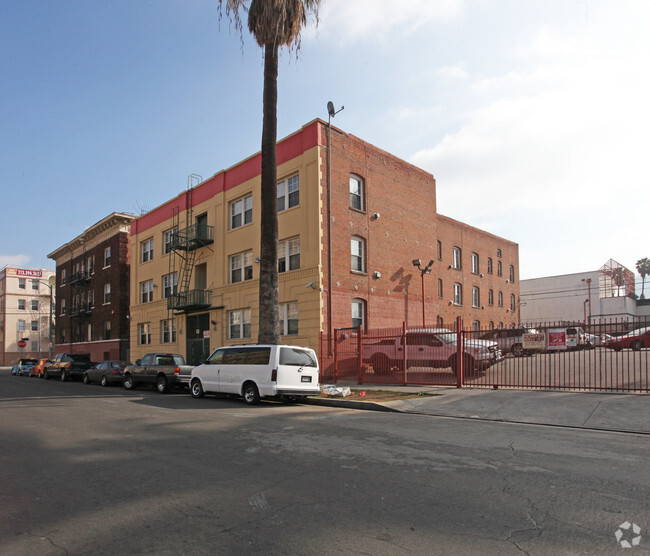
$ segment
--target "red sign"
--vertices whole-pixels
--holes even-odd
[[[27,342],[23,340],[21,340],[17,342],[18,347],[21,348],[25,348],[27,344]]]

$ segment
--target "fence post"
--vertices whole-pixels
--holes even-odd
[[[406,328],[406,324],[403,320],[402,336],[403,346],[403,384],[406,385],[407,383],[407,345]]]
[[[456,320],[457,342],[456,362],[457,368],[457,388],[462,388],[463,383],[464,379],[464,333],[462,327],[462,319],[459,315]]]
[[[362,340],[362,336],[363,330],[360,324],[357,329],[357,358],[358,380],[359,385],[363,384],[363,367]]]
[[[338,335],[338,331],[334,329],[334,384],[337,384],[338,380],[338,341],[337,343]]]

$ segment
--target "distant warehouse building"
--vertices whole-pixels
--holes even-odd
[[[129,360],[129,264],[130,252],[129,231],[133,215],[114,212],[88,228],[79,236],[50,253],[47,257],[56,261],[56,281],[58,293],[56,303],[56,336],[55,353],[89,353],[93,361],[114,360]]]
[[[422,325],[453,327],[456,316],[462,316],[466,326],[492,328],[519,323],[518,244],[437,214],[434,176],[337,128],[331,128],[331,150],[328,154],[328,123],[316,119],[278,143],[279,300],[283,342],[319,348],[319,337],[335,329],[361,326],[366,329]],[[258,290],[260,242],[260,157],[258,153],[226,170],[221,171],[131,222],[131,290],[130,323],[132,360],[150,351],[165,350],[184,354],[188,362],[197,364],[216,346],[256,341],[258,329]],[[422,274],[431,260],[431,272]]]

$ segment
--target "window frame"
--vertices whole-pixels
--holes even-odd
[[[362,331],[366,331],[367,309],[367,303],[365,299],[359,298],[353,298],[351,301],[351,318],[352,328],[357,328],[360,324]],[[355,315],[355,306],[357,309],[357,313],[361,313]]]
[[[228,337],[230,340],[251,339],[251,308],[244,308],[242,309],[236,309],[228,312]],[[233,334],[233,327],[239,327],[239,334],[237,335]],[[238,322],[233,322],[233,317],[237,316]]]
[[[298,301],[292,301],[279,304],[279,317],[282,336],[295,336],[299,335],[299,324]],[[295,328],[291,326],[295,322]]]
[[[149,279],[142,282],[140,282],[140,302],[141,304],[153,302],[153,294],[154,286],[153,279]]]
[[[160,330],[161,334],[161,344],[175,344],[177,341],[177,332],[175,323],[175,319],[171,318],[172,319],[165,319],[161,320]]]
[[[177,294],[178,292],[178,271],[177,271],[162,276],[163,296],[163,300]]]
[[[480,288],[477,286],[473,286],[472,289],[472,307],[476,308],[480,308]]]
[[[457,246],[452,247],[452,268],[458,270],[462,270],[462,249]]]
[[[172,247],[174,243],[173,239],[174,235],[178,234],[178,227],[174,227],[170,229],[163,232],[163,255],[167,255],[173,251]]]
[[[107,268],[111,266],[111,246],[107,246],[104,250],[104,256],[103,261],[104,259],[104,264],[103,268]]]
[[[351,268],[351,272],[356,273],[362,274],[366,274],[366,246],[365,239],[359,236],[352,236],[350,242]],[[359,254],[355,253],[354,249],[355,243],[359,246]],[[355,261],[359,263],[360,268],[355,268]]]
[[[231,284],[247,281],[253,279],[253,254],[252,250],[248,250],[248,251],[237,253],[229,257],[229,279]],[[236,271],[240,274],[240,279],[234,279]]]
[[[229,230],[235,230],[252,223],[253,199],[252,194],[247,195],[239,198],[229,203]],[[238,215],[240,218],[239,224],[235,225],[235,219]],[[246,204],[250,204],[250,208],[246,208]]]
[[[278,272],[282,273],[300,269],[300,236],[296,236],[279,242],[278,249]],[[292,246],[294,249],[297,245],[297,251],[292,252]],[[284,270],[281,268],[284,262]]]
[[[480,261],[478,253],[472,252],[471,255],[471,270],[472,274],[477,274],[477,276],[480,272]]]
[[[365,213],[365,182],[363,178],[356,174],[350,174],[349,179],[350,209]],[[357,185],[358,191],[353,192],[353,184]],[[353,200],[358,200],[358,206],[355,206],[356,204]]]
[[[138,345],[151,345],[151,327],[149,321],[144,323],[138,323]]]
[[[455,282],[453,288],[453,304],[457,306],[462,306],[462,284]]]
[[[103,304],[110,304],[111,302],[111,284],[109,283],[104,284]]]
[[[300,205],[300,182],[299,173],[296,173],[278,182],[276,186],[277,192],[278,213],[291,209]],[[280,194],[280,189],[282,189],[282,194]]]
[[[154,254],[154,241],[153,237],[143,240],[140,244],[140,253],[141,255],[140,260],[141,264],[147,263],[153,260]]]

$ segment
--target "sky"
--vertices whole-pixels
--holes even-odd
[[[650,148],[650,3],[646,0],[399,0],[322,0],[318,26],[313,20],[303,32],[299,52],[281,52],[278,82],[278,138],[285,137],[317,117],[327,119],[327,101],[344,108],[332,121],[336,126],[432,173],[436,179],[438,212],[518,243],[521,279],[597,270],[611,258],[634,271],[637,259],[650,256],[650,189],[646,169]],[[217,0],[0,0],[0,159],[3,209],[0,213],[0,265],[55,269],[49,254],[113,211],[139,214],[157,206],[186,189],[190,173],[207,178],[261,150],[263,53],[248,33],[241,36],[219,12]]]

